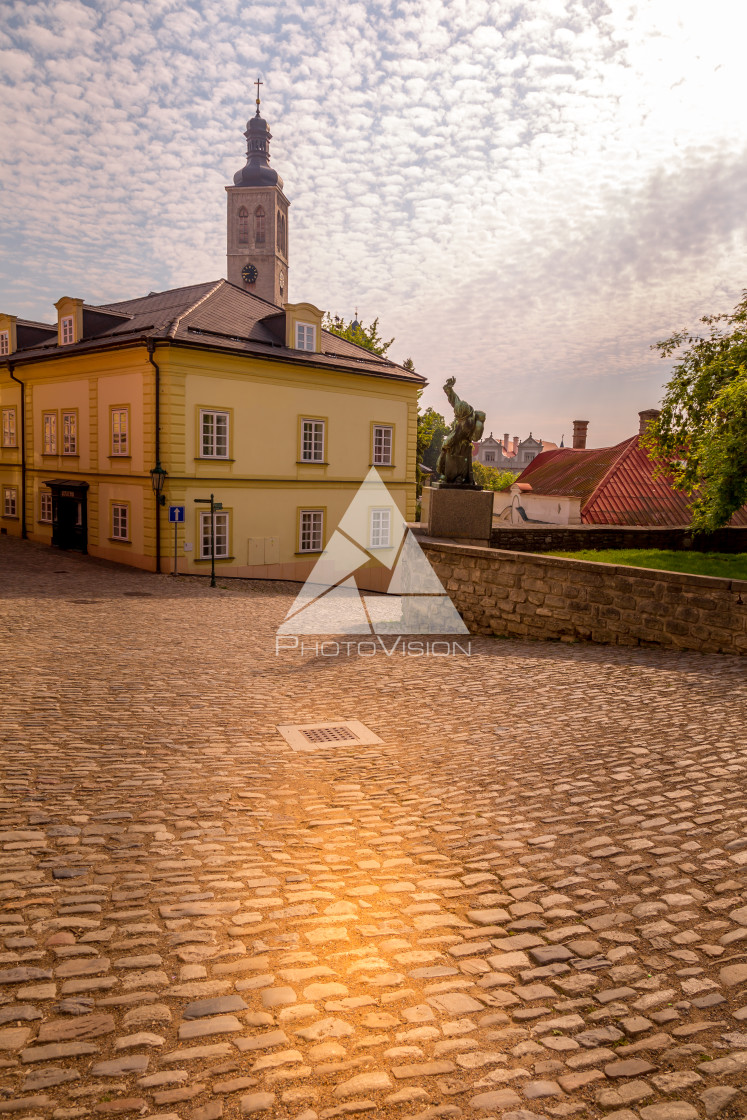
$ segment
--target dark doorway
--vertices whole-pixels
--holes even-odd
[[[52,480],[45,482],[52,492],[52,545],[61,549],[87,552],[87,491],[90,485],[85,482],[75,482],[67,480]]]

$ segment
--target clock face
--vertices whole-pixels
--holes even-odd
[[[255,265],[252,264],[248,264],[243,267],[241,275],[245,282],[251,284],[255,283],[258,276],[258,271]]]

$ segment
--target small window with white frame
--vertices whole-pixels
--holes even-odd
[[[373,429],[373,464],[377,466],[388,466],[392,465],[393,430],[392,426],[383,425],[375,425]]]
[[[8,330],[0,331],[0,356],[7,356],[10,352],[10,333]]]
[[[16,411],[15,407],[2,409],[2,447],[17,447],[16,432]]]
[[[5,487],[3,491],[3,515],[7,517],[17,518],[17,489],[14,487]]]
[[[217,559],[229,557],[229,523],[227,511],[217,511],[213,514],[214,520],[215,555]],[[212,550],[211,515],[209,511],[200,513],[200,531],[199,535],[200,545],[200,559],[211,559]]]
[[[62,432],[63,438],[62,453],[65,455],[70,455],[74,456],[78,454],[77,445],[77,412],[62,412]]]
[[[43,454],[48,455],[57,454],[57,412],[48,412],[43,414]]]
[[[301,446],[301,461],[323,463],[325,447],[325,421],[313,419],[302,419]]]
[[[42,491],[40,494],[40,515],[39,520],[43,523],[52,523],[53,518],[52,493],[48,491]]]
[[[229,455],[229,413],[224,411],[200,410],[200,419],[201,438],[200,442],[201,458],[218,458],[227,459]]]
[[[64,345],[74,343],[74,316],[66,316],[61,319],[60,325],[61,327],[61,343]]]
[[[118,540],[125,541],[129,540],[129,505],[126,503],[118,503],[114,502],[111,507],[112,515],[111,535],[113,540]]]
[[[111,453],[112,457],[129,455],[129,409],[125,407],[111,408]]]
[[[486,452],[484,457],[486,462],[495,462],[495,452]]]
[[[391,543],[391,511],[389,508],[371,509],[370,515],[369,548],[374,549],[385,548],[389,548]]]
[[[324,514],[322,510],[301,510],[299,518],[299,553],[323,551],[323,528]]]
[[[315,351],[315,326],[312,324],[296,323],[296,348],[300,350],[311,351]]]

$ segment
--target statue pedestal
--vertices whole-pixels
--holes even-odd
[[[483,545],[489,544],[492,527],[493,492],[455,487],[424,487],[421,499],[421,522],[430,536],[466,540]]]

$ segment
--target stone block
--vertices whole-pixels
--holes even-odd
[[[424,488],[430,491],[427,502],[428,532],[430,536],[458,539],[471,539],[489,542],[491,537],[493,496],[491,491],[478,491],[454,489]]]

